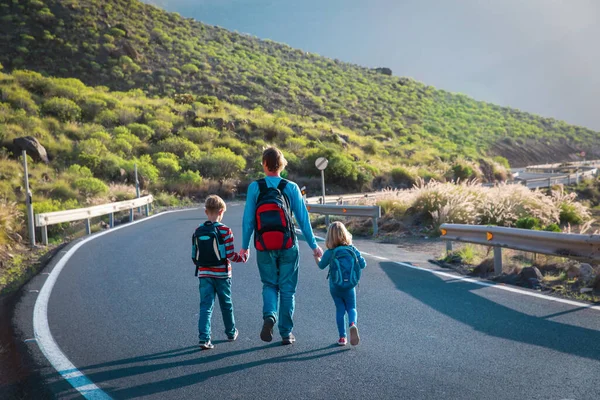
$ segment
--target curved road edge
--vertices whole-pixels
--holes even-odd
[[[62,270],[73,255],[78,250],[85,244],[97,238],[118,230],[127,228],[163,215],[197,209],[197,208],[184,209],[167,211],[157,214],[98,233],[71,243],[51,260],[46,269],[52,272],[41,272],[49,275],[40,290],[36,300],[33,312],[33,328],[34,340],[42,353],[59,375],[64,379],[86,399],[112,399],[108,395],[92,382],[72,364],[66,355],[62,352],[51,333],[48,321],[48,302],[55,284]]]

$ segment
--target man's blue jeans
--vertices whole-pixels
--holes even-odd
[[[257,262],[262,283],[263,283],[263,318],[272,317],[277,321],[280,334],[284,338],[289,336],[293,328],[293,316],[295,304],[295,296],[298,280],[298,273],[299,253],[297,243],[291,248],[286,250],[266,251],[257,251]]]
[[[211,337],[211,319],[215,298],[215,294],[218,298],[225,328],[225,334],[229,337],[233,337],[235,333],[235,323],[231,298],[231,279],[205,278],[199,278],[200,304],[200,309],[198,327],[200,341],[208,341]]]
[[[355,288],[349,289],[339,289],[330,284],[330,292],[336,307],[336,321],[340,337],[346,337],[346,330],[345,315],[348,314],[348,324],[357,323],[356,296]]]

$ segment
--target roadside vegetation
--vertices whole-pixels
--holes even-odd
[[[324,175],[332,192],[375,190],[384,188],[409,189],[382,201],[388,233],[407,226],[410,232],[433,232],[442,222],[488,223],[509,226],[526,225],[536,229],[562,229],[566,224],[585,224],[590,215],[565,193],[546,197],[498,189],[498,195],[476,190],[474,181],[501,183],[510,178],[510,164],[500,149],[529,146],[537,141],[579,148],[594,142],[596,134],[587,129],[445,92],[407,78],[392,76],[390,70],[365,68],[187,19],[135,0],[0,0],[0,229],[0,274],[19,262],[18,256],[25,231],[23,174],[15,139],[30,135],[46,150],[49,163],[29,153],[30,182],[36,214],[134,198],[134,165],[138,168],[142,193],[152,193],[160,206],[179,206],[216,192],[227,198],[244,193],[249,182],[261,176],[260,156],[264,147],[273,144],[282,149],[289,162],[286,174],[312,192],[319,187],[319,174],[313,162],[323,155],[330,160]],[[51,242],[72,234],[71,224],[50,227]],[[456,186],[448,182],[468,182]]]

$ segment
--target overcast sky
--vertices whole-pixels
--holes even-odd
[[[206,23],[280,42],[328,57],[371,67],[388,66],[396,76],[407,76],[445,90],[463,93],[475,98],[563,120],[600,131],[600,111],[597,106],[600,88],[600,0],[314,0],[145,0],[160,7]]]

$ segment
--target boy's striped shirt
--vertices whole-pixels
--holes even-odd
[[[201,279],[203,277],[212,278],[219,278],[224,279],[232,277],[231,266],[231,262],[245,262],[244,258],[234,251],[234,237],[230,228],[223,224],[219,223],[214,223],[218,230],[225,245],[225,250],[227,259],[225,265],[221,266],[202,267],[202,266],[198,267],[198,275]]]

